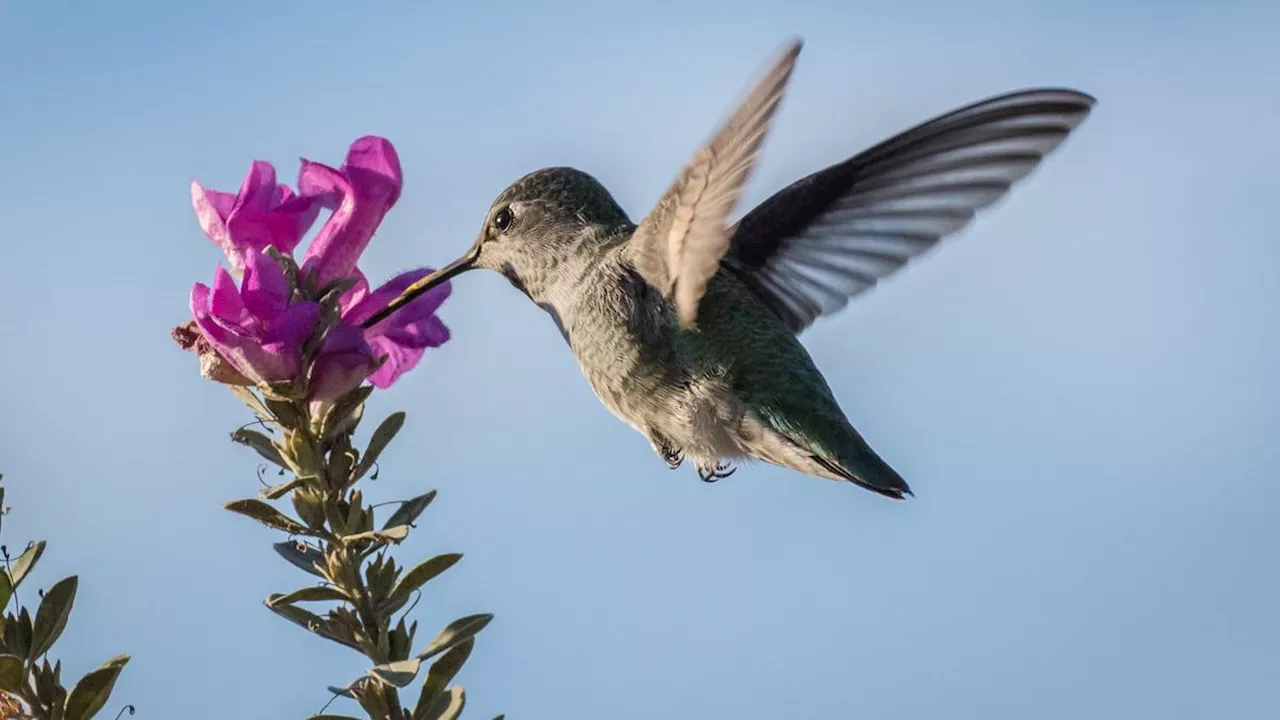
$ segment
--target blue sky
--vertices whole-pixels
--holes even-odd
[[[406,190],[365,257],[371,278],[450,259],[470,244],[493,197],[523,172],[570,164],[597,175],[638,219],[787,37],[808,43],[746,202],[937,113],[992,94],[1030,85],[1072,85],[1100,98],[1093,117],[1038,172],[951,243],[802,336],[853,422],[914,487],[917,499],[900,505],[849,487],[759,465],[707,486],[687,467],[673,474],[592,396],[550,320],[495,274],[464,275],[442,313],[455,338],[372,406],[375,417],[403,408],[410,418],[372,491],[379,500],[441,490],[401,557],[460,550],[467,558],[434,583],[417,611],[425,632],[468,612],[496,612],[462,676],[472,717],[552,718],[1258,718],[1280,714],[1280,578],[1280,443],[1277,203],[1280,123],[1278,9],[1263,3],[999,3],[714,2],[684,3],[269,3],[0,4],[0,203],[6,258],[1,264],[0,467],[15,512],[4,521],[4,541],[50,540],[39,582],[80,572],[80,599],[60,651],[76,674],[121,651],[135,655],[113,697],[148,718],[301,718],[326,702],[324,687],[359,675],[362,659],[274,617],[261,599],[307,582],[269,550],[275,535],[219,507],[256,491],[253,454],[227,441],[248,413],[169,341],[194,281],[208,281],[220,255],[199,231],[189,205],[188,181],[234,190],[252,158],[270,159],[291,180],[299,156],[336,164],[354,137],[381,133],[400,149]]]

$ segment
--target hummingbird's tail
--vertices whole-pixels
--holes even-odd
[[[865,442],[851,427],[855,442],[847,443],[848,449],[841,453],[838,461],[815,454],[811,456],[814,462],[833,475],[891,499],[900,500],[913,495],[906,481]]]
[[[833,480],[850,482],[883,496],[897,500],[913,495],[906,481],[874,451],[855,429],[842,416],[815,422],[813,415],[807,415],[803,433],[797,423],[786,421],[770,407],[756,416],[762,421],[757,443],[749,443],[748,454],[758,459],[808,474]]]

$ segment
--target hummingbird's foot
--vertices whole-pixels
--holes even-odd
[[[673,448],[670,442],[665,438],[651,432],[650,437],[651,444],[656,452],[672,470],[679,468],[684,460],[684,454],[682,450]]]
[[[712,483],[731,475],[737,470],[728,463],[721,462],[713,467],[699,466],[697,469],[699,477],[703,482]]]
[[[684,458],[683,452],[676,450],[671,450],[665,447],[662,452],[663,459],[672,470],[678,469],[683,462]]]

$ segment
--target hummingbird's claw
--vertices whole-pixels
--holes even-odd
[[[682,465],[684,458],[683,453],[679,451],[667,451],[663,453],[663,458],[671,470],[676,470]]]
[[[712,468],[700,466],[697,469],[699,477],[703,482],[712,483],[724,478],[728,477],[734,473],[737,468],[733,467],[728,463],[721,462]]]
[[[684,460],[684,456],[683,451],[672,447],[671,443],[661,436],[656,434],[651,433],[650,437],[651,443],[655,451],[659,454],[670,469],[674,470],[680,467]]]

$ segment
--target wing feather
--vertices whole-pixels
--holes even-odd
[[[1001,199],[1015,183],[1025,177],[1087,117],[1096,101],[1090,95],[1067,89],[1032,89],[999,96],[966,106],[912,128],[838,164],[808,176],[774,194],[742,218],[732,229],[726,264],[740,274],[789,329],[798,334],[820,316],[839,311],[853,297],[865,291],[970,222],[977,212]]]
[[[635,232],[627,248],[637,270],[646,281],[675,303],[681,327],[690,327],[696,318],[697,308],[711,277],[716,273],[730,245],[729,216],[733,212],[756,163],[759,152],[803,44],[798,39],[789,44],[767,72],[708,143],[700,148]]]

